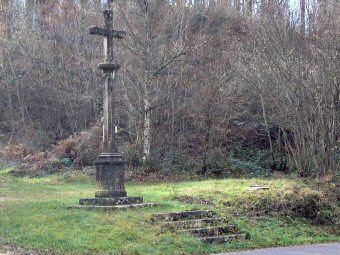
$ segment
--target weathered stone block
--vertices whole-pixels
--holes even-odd
[[[190,233],[196,236],[219,236],[225,234],[233,234],[237,233],[237,226],[235,225],[228,225],[226,226],[211,227],[201,228],[192,229],[186,230]]]
[[[216,213],[210,210],[197,210],[195,211],[186,211],[178,212],[162,213],[154,214],[153,216],[153,220],[156,221],[175,221],[187,219],[195,219],[212,217],[216,216]]]
[[[231,241],[236,240],[245,240],[247,239],[247,235],[245,234],[236,234],[232,235],[220,236],[207,237],[203,237],[199,239],[202,241],[212,243],[222,243]]]
[[[211,226],[215,226],[227,223],[227,220],[224,218],[208,218],[204,219],[196,219],[192,220],[176,221],[165,222],[163,225],[165,227],[177,229],[179,228],[186,229],[201,228]]]
[[[97,197],[95,198],[86,198],[80,199],[79,204],[82,205],[88,205],[105,206],[124,205],[138,204],[143,203],[143,197]]]
[[[66,208],[71,209],[77,209],[94,210],[113,211],[122,210],[135,209],[144,208],[148,208],[153,207],[158,205],[154,203],[144,203],[142,204],[123,205],[107,206],[103,206],[85,205],[71,205]]]

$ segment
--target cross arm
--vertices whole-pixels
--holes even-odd
[[[124,32],[126,31],[110,30],[106,28],[103,28],[95,26],[91,27],[89,29],[90,34],[101,35],[106,36],[110,36],[111,34],[114,38],[123,39],[126,33]]]

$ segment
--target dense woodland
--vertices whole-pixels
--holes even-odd
[[[116,57],[121,64],[115,88],[117,139],[130,168],[141,168],[145,171],[164,171],[170,173],[196,173],[208,175],[227,176],[231,170],[261,173],[268,169],[315,177],[339,173],[340,167],[340,2],[336,0],[189,0],[115,0],[115,28],[127,32],[125,39],[116,41]],[[33,150],[51,150],[58,144],[64,144],[64,153],[73,154],[77,147],[89,160],[77,161],[83,165],[91,164],[99,147],[102,106],[103,76],[97,66],[103,59],[102,38],[88,34],[88,27],[103,24],[101,0],[0,0],[0,147],[22,144]],[[73,142],[81,140],[81,146]]]

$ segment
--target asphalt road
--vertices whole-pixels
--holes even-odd
[[[251,251],[236,252],[216,254],[217,255],[340,255],[340,242],[335,242],[337,243],[316,244],[308,245],[303,245],[287,247],[282,247],[262,249],[250,250]]]

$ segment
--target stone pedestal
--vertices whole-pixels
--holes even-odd
[[[156,204],[150,203],[143,203],[143,196],[132,197],[128,197],[125,190],[124,169],[124,161],[122,157],[119,153],[101,153],[98,157],[95,163],[96,169],[96,176],[97,190],[95,193],[95,197],[91,198],[81,198],[79,201],[79,205],[71,206],[67,208],[82,209],[95,209],[114,210],[129,209],[154,206]]]
[[[97,158],[95,163],[96,169],[96,176],[97,190],[94,198],[84,198],[80,199],[79,204],[82,206],[115,206],[122,205],[143,204],[143,197],[127,197],[127,193],[125,190],[124,167],[124,161],[122,157],[119,153],[101,153]]]
[[[94,196],[100,198],[115,197],[125,197],[127,194],[125,190],[124,179],[124,163],[123,159],[121,155],[117,153],[101,153],[98,157],[95,163],[96,169],[96,174],[97,190]]]

